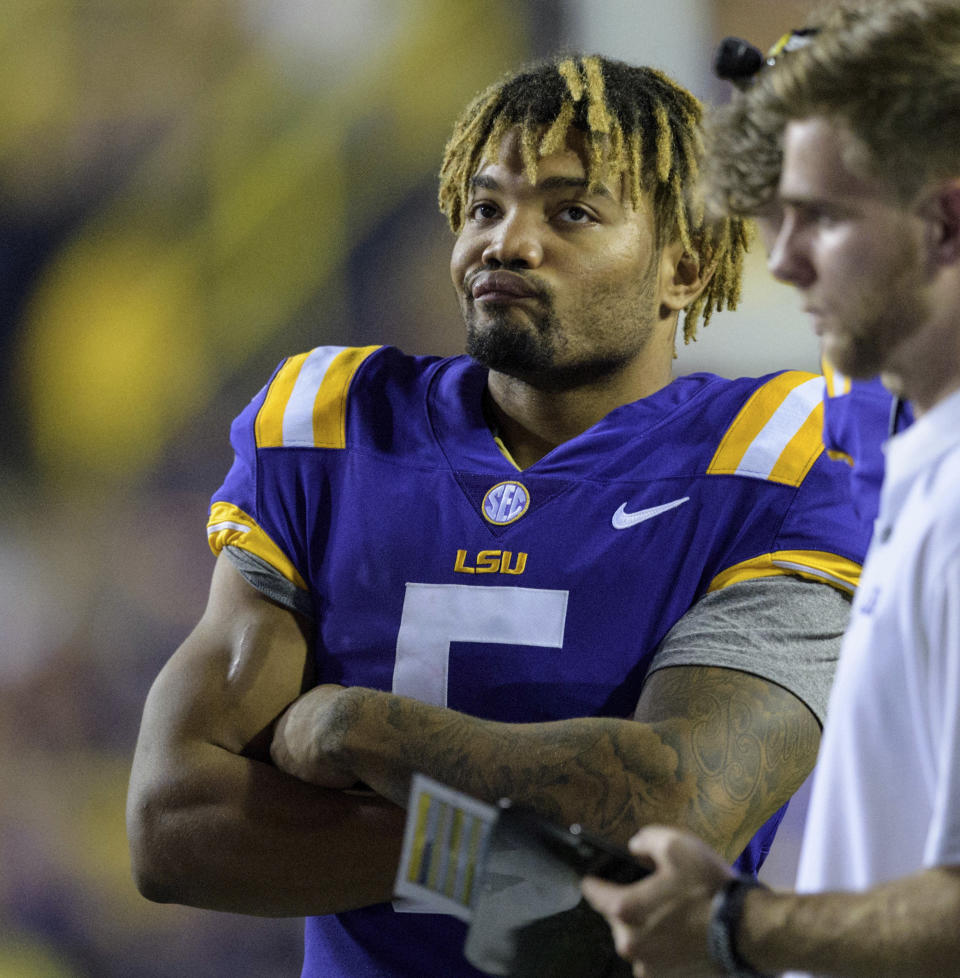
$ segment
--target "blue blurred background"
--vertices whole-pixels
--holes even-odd
[[[299,975],[301,922],[262,920],[147,903],[130,880],[123,816],[126,783],[143,700],[156,672],[201,614],[213,561],[203,534],[208,499],[230,464],[228,425],[283,355],[324,343],[395,343],[414,353],[461,351],[461,326],[446,268],[452,238],[435,205],[435,175],[450,124],[468,99],[508,68],[562,48],[586,48],[663,68],[708,101],[727,96],[709,74],[712,48],[726,34],[741,34],[763,47],[803,21],[812,3],[759,0],[348,0],[5,0],[0,26],[0,851],[0,978],[141,978]],[[760,254],[751,259],[744,309],[719,316],[698,343],[679,352],[678,373],[705,368],[733,376],[787,366],[816,368],[816,350],[789,291],[768,281]],[[801,804],[770,861],[772,879],[789,881]]]

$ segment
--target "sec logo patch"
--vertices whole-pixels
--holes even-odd
[[[482,504],[483,515],[488,522],[497,525],[507,525],[517,520],[527,511],[530,499],[528,491],[521,483],[512,481],[504,481],[490,488],[485,495]]]

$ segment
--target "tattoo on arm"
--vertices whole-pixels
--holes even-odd
[[[670,667],[652,674],[644,690],[634,720],[594,717],[544,723],[514,724],[487,721],[401,697],[366,690],[344,705],[344,732],[353,745],[343,760],[367,783],[399,804],[405,804],[411,773],[420,771],[466,793],[491,802],[506,796],[561,824],[576,822],[623,843],[643,824],[662,822],[690,828],[732,859],[743,849],[752,834],[802,784],[815,758],[820,729],[811,712],[790,693],[762,679],[722,668]]]
[[[511,724],[483,720],[402,697],[364,691],[351,706],[346,725],[352,745],[343,759],[364,781],[399,804],[405,804],[410,775],[418,770],[466,793],[493,803],[503,796],[531,807],[560,824],[576,822],[623,842],[646,820],[672,820],[667,814],[683,806],[692,789],[677,778],[677,752],[646,725],[615,718],[586,718],[545,723]]]
[[[815,763],[820,734],[819,725],[811,711],[789,691],[769,681],[737,671],[712,667],[673,667],[660,670],[649,677],[634,718],[653,727],[663,742],[672,746],[680,758],[678,776],[688,776],[696,786],[687,814],[687,826],[730,857],[737,855],[757,828],[798,790]]]

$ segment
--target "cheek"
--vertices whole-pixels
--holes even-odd
[[[833,236],[826,235],[820,255],[819,274],[846,291],[856,292],[865,290],[882,290],[902,277],[905,269],[912,266],[916,259],[902,228],[889,222],[847,228]]]
[[[462,235],[456,239],[451,255],[450,264],[451,279],[455,288],[459,290],[462,286],[465,274],[469,266],[471,247]]]
[[[579,281],[592,281],[608,283],[619,282],[628,283],[635,282],[650,274],[651,253],[649,249],[641,247],[640,243],[632,240],[608,243],[601,248],[579,255],[575,264],[575,273]]]
[[[837,288],[844,292],[849,293],[856,291],[858,282],[867,274],[871,266],[870,248],[862,239],[848,234],[838,235],[826,234],[811,247],[811,258],[815,266],[818,279],[822,285]]]

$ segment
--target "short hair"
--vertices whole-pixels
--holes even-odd
[[[709,149],[704,169],[703,191],[708,209],[715,215],[732,214],[743,218],[759,216],[775,200],[782,168],[782,132],[787,122],[779,113],[762,112],[756,104],[756,95],[751,92],[735,92],[729,103],[712,114],[706,125],[706,138]]]
[[[755,85],[718,112],[709,126],[710,155],[704,182],[711,208],[741,215],[755,213],[774,196],[780,171],[782,134],[788,122],[821,115],[842,124],[866,149],[863,169],[887,182],[902,201],[910,201],[931,180],[960,174],[960,4],[955,0],[876,0],[872,3],[848,2],[837,5],[823,22],[814,41],[786,57],[772,69],[762,69]]]
[[[472,180],[484,158],[494,158],[507,132],[519,128],[522,159],[528,178],[535,181],[538,159],[562,149],[571,126],[585,134],[587,153],[587,180],[598,184],[610,166],[623,173],[633,207],[639,209],[645,194],[652,200],[657,246],[679,239],[698,258],[705,273],[714,272],[704,290],[685,310],[683,334],[686,342],[695,337],[698,318],[706,325],[715,309],[734,308],[740,296],[743,256],[747,243],[746,227],[737,217],[707,218],[697,186],[703,157],[702,106],[694,96],[659,71],[595,55],[569,55],[537,63],[507,76],[478,95],[461,115],[446,146],[440,173],[439,204],[455,233],[463,226]]]

